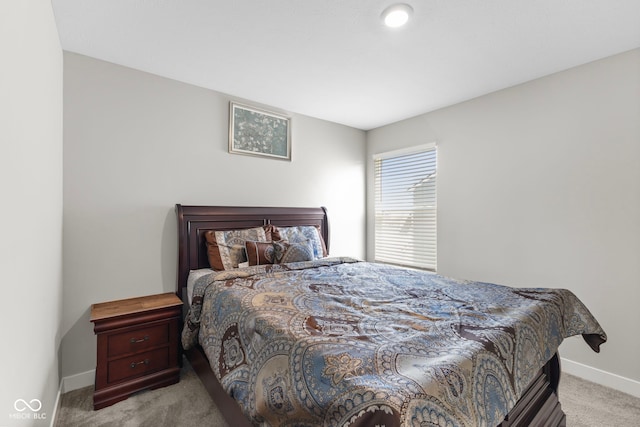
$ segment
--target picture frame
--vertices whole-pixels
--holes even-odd
[[[286,115],[230,101],[229,126],[229,153],[264,157],[291,161],[291,118]]]

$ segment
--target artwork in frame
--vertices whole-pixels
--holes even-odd
[[[230,107],[229,148],[230,153],[260,156],[286,160],[291,160],[291,118],[284,115],[249,106],[231,102]]]

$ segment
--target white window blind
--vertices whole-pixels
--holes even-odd
[[[436,149],[435,144],[419,147],[418,151],[385,153],[374,156],[375,192],[375,261],[427,269],[436,271]]]

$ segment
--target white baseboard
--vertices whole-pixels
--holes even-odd
[[[61,392],[64,393],[85,387],[94,385],[95,375],[95,370],[92,370],[66,377],[63,378],[61,382]]]
[[[50,418],[50,427],[54,427],[56,423],[56,419],[60,404],[60,399],[62,394],[71,391],[93,385],[94,384],[95,370],[91,370],[86,372],[62,378],[60,383],[55,402],[52,415]]]
[[[60,383],[53,408],[53,412],[51,416],[49,417],[50,421],[50,427],[54,427],[56,423],[56,418],[60,403],[60,399],[62,392],[62,387],[63,381],[60,381]]]
[[[576,362],[561,357],[561,371],[604,386],[609,387],[636,397],[640,398],[640,382],[635,380],[624,377]]]

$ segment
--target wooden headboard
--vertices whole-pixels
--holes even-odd
[[[313,208],[244,207],[208,206],[184,206],[177,203],[176,210],[178,225],[178,263],[176,293],[178,297],[183,298],[183,288],[186,288],[187,280],[190,270],[209,267],[204,233],[209,230],[226,230],[252,228],[270,224],[277,226],[288,226],[311,225],[320,227],[321,234],[329,252],[329,231],[327,213],[325,207]]]

